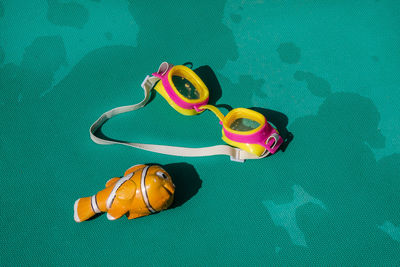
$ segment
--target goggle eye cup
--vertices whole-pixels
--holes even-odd
[[[268,123],[264,115],[251,109],[238,108],[233,110],[227,114],[223,121],[223,140],[229,144],[240,148],[248,152],[261,156],[268,152],[275,153],[282,140],[279,136],[277,130]]]
[[[159,83],[155,86],[155,90],[159,92],[175,110],[184,115],[195,115],[199,113],[195,108],[208,104],[209,94],[208,88],[196,73],[187,67],[180,65],[169,68],[165,65],[159,71],[163,73],[153,73],[153,75],[161,79],[161,83]]]

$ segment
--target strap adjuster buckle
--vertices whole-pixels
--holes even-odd
[[[233,155],[230,156],[230,160],[236,162],[244,163],[245,161],[245,159],[243,159],[240,157],[241,153],[241,149],[235,148],[235,153],[234,157]]]
[[[147,87],[151,89],[152,85],[153,85],[149,79],[150,79],[150,77],[148,74],[143,81],[141,85],[142,88],[146,90],[146,84],[147,86]]]

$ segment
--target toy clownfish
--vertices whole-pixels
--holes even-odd
[[[111,179],[106,183],[105,188],[94,195],[90,197],[81,198],[75,201],[74,208],[74,221],[81,222],[89,219],[98,213],[107,212],[107,219],[114,220],[119,218],[125,214],[127,214],[128,219],[132,219],[152,214],[166,209],[172,204],[175,190],[175,187],[169,174],[158,165],[135,165],[127,170],[122,178],[116,177]]]

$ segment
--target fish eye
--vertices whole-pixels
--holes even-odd
[[[160,171],[155,174],[161,178],[166,179],[168,178],[166,174]]]

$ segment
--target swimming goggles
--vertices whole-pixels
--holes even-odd
[[[169,155],[195,157],[217,155],[229,155],[231,160],[242,162],[246,159],[260,159],[276,152],[283,141],[277,130],[268,122],[264,115],[251,109],[241,108],[232,109],[226,116],[215,106],[208,104],[209,98],[209,91],[207,87],[198,75],[192,70],[184,65],[179,65],[175,66],[164,61],[160,66],[157,72],[153,73],[145,78],[141,86],[144,90],[145,96],[143,100],[137,104],[128,106],[118,107],[104,113],[90,128],[90,134],[91,138],[95,143],[102,144],[118,144],[125,145],[145,150]],[[96,135],[96,131],[109,119],[119,114],[139,109],[145,106],[149,100],[151,89],[154,89],[165,98],[170,105],[177,111],[182,114],[187,116],[196,115],[208,110],[214,113],[222,126],[222,140],[231,146],[219,145],[209,147],[193,148],[159,145],[135,143],[105,139]]]

